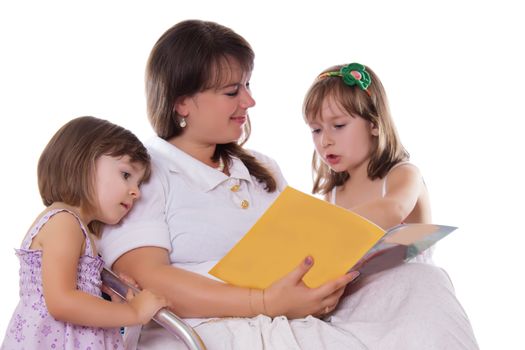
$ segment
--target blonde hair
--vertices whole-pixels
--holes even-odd
[[[254,53],[248,42],[241,36],[229,28],[213,22],[194,20],[181,21],[169,29],[158,39],[151,52],[147,64],[145,76],[148,118],[157,135],[163,139],[168,140],[181,134],[183,130],[179,124],[180,117],[175,109],[175,102],[182,97],[190,96],[207,89],[218,87],[228,73],[231,60],[236,61],[246,74],[253,70]],[[250,172],[260,183],[264,183],[267,192],[274,192],[277,187],[276,181],[269,170],[261,164],[250,154],[243,149],[242,145],[248,140],[251,130],[249,118],[244,127],[243,137],[239,141],[225,144],[218,144],[212,159],[217,162],[221,158],[228,162],[231,157],[237,157],[243,162]]]
[[[87,116],[76,118],[68,122],[58,130],[48,143],[40,156],[37,169],[39,191],[44,205],[49,206],[55,202],[61,202],[73,206],[77,206],[89,213],[95,212],[95,203],[96,197],[94,180],[95,176],[95,162],[102,155],[117,157],[128,155],[132,161],[141,164],[145,169],[144,181],[148,180],[151,171],[149,154],[144,146],[134,134],[128,130],[106,120]],[[87,225],[95,235],[101,235],[102,223],[95,221]]]
[[[366,91],[360,89],[357,85],[353,86],[346,85],[340,76],[332,76],[317,78],[306,93],[303,104],[303,117],[306,122],[312,122],[321,117],[321,111],[324,101],[330,98],[341,106],[349,115],[358,116],[372,123],[374,127],[378,129],[378,136],[373,146],[367,171],[369,179],[383,178],[395,164],[409,159],[409,155],[401,143],[389,110],[386,93],[382,84],[378,77],[370,68],[366,66],[366,71],[370,74],[371,82]],[[312,162],[313,178],[313,193],[325,194],[330,192],[333,188],[344,184],[351,177],[346,171],[337,173],[331,170],[314,151]],[[324,70],[320,75],[327,72],[339,71],[345,65],[337,65]]]

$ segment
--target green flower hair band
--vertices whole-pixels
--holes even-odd
[[[371,78],[364,65],[357,63],[351,63],[345,66],[344,66],[338,71],[326,72],[319,75],[319,79],[327,77],[341,77],[344,83],[349,86],[353,86],[357,85],[360,89],[364,91],[370,96],[370,92],[367,90],[371,82]]]

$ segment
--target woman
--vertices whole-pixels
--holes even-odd
[[[347,274],[314,289],[307,288],[301,278],[315,262],[308,256],[291,272],[265,290],[241,288],[216,281],[207,273],[249,229],[285,186],[285,181],[276,163],[262,154],[245,150],[242,145],[250,135],[248,109],[256,104],[248,88],[255,55],[248,43],[232,30],[216,23],[192,20],[179,23],[164,33],[152,49],[147,66],[146,87],[149,119],[157,135],[148,145],[152,160],[152,179],[142,187],[142,199],[122,224],[105,230],[101,244],[104,258],[115,270],[129,275],[144,287],[167,297],[172,310],[193,325],[209,349],[219,348],[262,349],[383,348],[398,344],[406,349],[416,345],[421,349],[419,340],[432,342],[444,335],[428,336],[426,331],[415,331],[426,319],[417,315],[409,327],[398,328],[379,318],[376,307],[368,314],[367,309],[378,300],[386,306],[394,299],[407,297],[414,302],[409,309],[397,304],[398,310],[389,311],[400,321],[418,312],[441,312],[443,321],[452,315],[458,319],[445,330],[471,334],[470,325],[450,289],[450,284],[442,271],[430,266],[402,267],[368,280],[364,286],[340,303],[346,285],[357,277],[357,273]],[[182,344],[160,328],[148,328],[141,333],[139,348],[164,349]],[[420,292],[427,288],[434,289],[440,286],[445,289],[443,303],[451,306],[417,310],[422,305]],[[386,278],[400,286],[397,294],[379,289]],[[365,326],[352,317],[355,311],[366,322]],[[419,276],[425,276],[430,285],[418,284]],[[329,321],[320,319],[337,308]],[[447,345],[457,340],[455,334],[453,339],[441,344]],[[415,333],[416,342],[408,339]],[[393,335],[401,341],[396,344]]]

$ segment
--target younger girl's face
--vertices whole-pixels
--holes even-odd
[[[248,117],[248,109],[255,105],[255,101],[252,97],[249,87],[250,73],[246,73],[237,62],[232,60],[228,64],[224,64],[223,69],[226,75],[220,86],[203,91],[182,100],[176,106],[179,114],[186,116],[187,125],[182,136],[189,139],[193,142],[205,144],[221,144],[238,141],[241,137]]]
[[[328,98],[323,101],[321,111],[321,115],[315,120],[309,122],[316,151],[318,155],[330,168],[336,172],[348,171],[350,173],[359,168],[367,166],[372,150],[374,139],[377,129],[373,128],[373,124],[358,116],[351,115],[347,112],[337,103],[332,99]]]
[[[119,157],[115,157],[104,155],[98,158],[95,163],[95,193],[98,206],[95,219],[106,224],[117,224],[132,208],[134,203],[140,196],[140,192],[139,188],[145,173],[145,169],[140,163],[132,162],[130,157],[126,155]]]

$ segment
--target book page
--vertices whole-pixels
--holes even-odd
[[[421,240],[425,237],[430,235],[438,231],[441,226],[440,225],[426,224],[403,224],[395,227],[389,230],[383,240],[387,243],[409,245]]]

